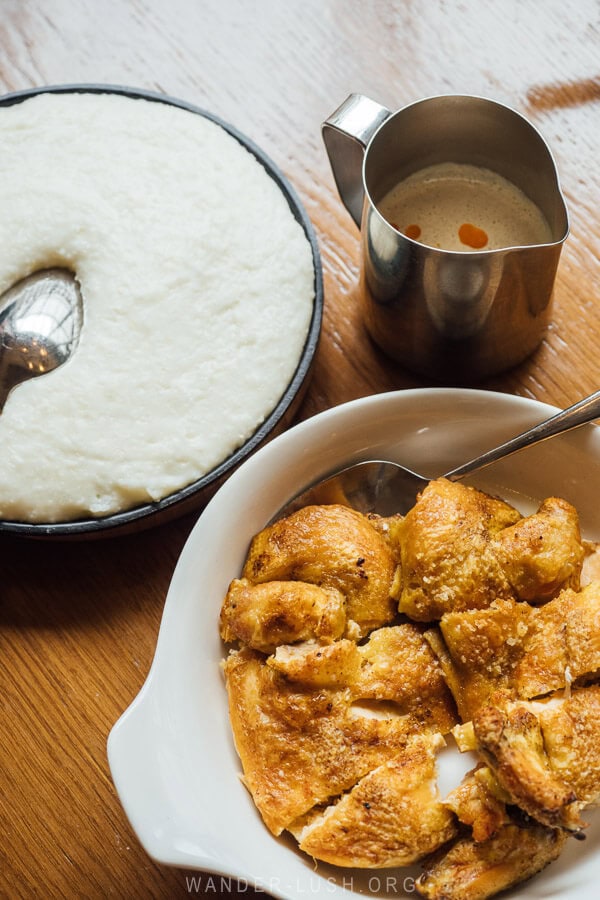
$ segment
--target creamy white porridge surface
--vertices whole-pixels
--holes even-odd
[[[106,94],[44,94],[0,111],[0,292],[34,270],[56,265],[72,268],[80,281],[84,302],[84,325],[77,351],[63,367],[14,388],[0,417],[0,518],[37,522],[65,521],[89,514],[100,516],[165,497],[206,473],[246,440],[276,405],[294,373],[306,338],[314,302],[313,265],[310,245],[277,186],[257,160],[228,133],[204,117],[165,104]]]

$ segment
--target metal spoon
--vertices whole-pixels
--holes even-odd
[[[52,268],[39,271],[21,280],[0,296],[0,412],[11,390],[21,382],[47,373],[62,365],[71,355],[77,345],[83,321],[83,305],[80,289],[74,275],[64,268]]]
[[[396,513],[405,513],[414,505],[417,495],[432,480],[393,462],[376,460],[359,463],[343,469],[314,484],[296,496],[279,511],[272,521],[279,519],[304,506],[314,503],[341,503],[354,508],[364,513],[373,512],[386,516]],[[451,481],[458,481],[462,478],[516,452],[600,417],[600,390],[526,431],[443,475]]]

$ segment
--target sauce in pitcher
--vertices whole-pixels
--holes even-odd
[[[469,252],[548,243],[552,241],[550,226],[540,210],[516,185],[493,171],[477,166],[447,162],[435,165],[419,170],[397,184],[378,205],[379,211],[395,228],[411,238],[431,247],[448,250]]]

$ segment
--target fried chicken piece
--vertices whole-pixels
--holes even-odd
[[[444,803],[457,817],[460,822],[472,828],[473,841],[480,842],[490,839],[502,826],[510,822],[505,803],[507,795],[503,795],[490,769],[486,766],[481,766],[466,775],[461,784],[447,795]]]
[[[517,599],[533,602],[547,601],[565,587],[578,589],[584,554],[577,511],[567,501],[553,497],[544,500],[536,513],[501,531],[494,540],[494,549]]]
[[[262,584],[253,584],[246,579],[235,579],[230,586],[222,607],[220,617],[220,633],[223,640],[228,643],[238,639],[254,649],[272,654],[279,645],[314,639],[324,642],[334,640],[342,635],[346,625],[346,601],[342,594],[334,588],[325,588],[301,582],[273,581]]]
[[[445,744],[441,735],[428,734],[412,737],[404,751],[364,776],[352,790],[302,828],[294,827],[301,849],[313,857],[335,865],[362,868],[375,868],[410,865],[438,848],[456,835],[457,830],[453,814],[440,802],[435,779],[435,752]]]
[[[431,900],[484,900],[531,877],[559,856],[567,837],[562,831],[538,825],[520,827],[515,824],[504,825],[491,839],[479,843],[469,838],[460,839],[445,853],[437,856],[427,864],[424,874],[417,880],[415,886],[419,894]]]
[[[571,504],[558,498],[546,498],[535,514],[525,518],[503,501],[466,486],[439,479],[427,486],[399,527],[403,585],[399,609],[417,621],[434,621],[447,612],[487,608],[494,600],[513,599],[541,602],[555,596],[565,587],[578,588],[584,555],[577,512]]]
[[[580,832],[584,825],[580,818],[576,794],[572,786],[564,781],[552,767],[544,746],[544,738],[538,717],[522,703],[504,703],[500,700],[498,705],[489,705],[478,711],[473,718],[473,727],[480,751],[492,770],[499,784],[519,807],[538,822],[553,828],[562,828],[570,832]]]
[[[490,729],[490,706],[475,715],[474,722],[454,727],[453,732],[460,750],[482,750],[496,758],[492,764],[507,793],[504,797],[491,785],[492,792],[506,803],[516,803],[535,817],[539,816],[538,805],[551,807],[557,786],[564,799],[574,797],[572,809],[568,809],[568,819],[577,822],[575,812],[600,802],[600,685],[589,685],[566,695],[554,695],[541,701],[516,701],[501,692],[492,698],[497,707],[492,717],[494,748],[480,742],[482,726]],[[498,739],[500,715],[504,747]],[[513,789],[513,777],[519,778],[517,788]],[[555,778],[553,783],[548,778],[549,774]]]
[[[389,701],[397,705],[402,713],[411,713],[424,727],[446,734],[458,721],[454,700],[445,682],[440,664],[420,629],[411,622],[395,626],[385,627],[372,632],[368,642],[358,648],[362,661],[362,666],[352,687],[354,699]]]
[[[375,718],[358,715],[352,709],[350,692],[346,690],[310,690],[290,681],[266,664],[261,654],[246,648],[230,654],[223,667],[227,686],[231,724],[236,748],[242,764],[245,783],[268,828],[276,835],[313,807],[350,789],[366,774],[403,751],[416,726],[411,717]]]
[[[600,669],[600,582],[592,582],[578,592],[568,589],[542,607],[533,607],[526,603],[507,600],[494,602],[488,609],[449,613],[443,616],[440,625],[443,642],[428,633],[427,637],[439,660],[463,721],[468,721],[477,709],[486,704],[492,693],[500,688],[510,690],[516,697],[527,699],[543,696],[566,687],[572,682],[584,683],[598,676]]]
[[[365,516],[355,510],[339,505],[305,507],[261,531],[253,540],[243,571],[243,577],[256,584],[276,580],[300,581],[339,591],[345,596],[347,605],[347,618],[357,624],[361,636],[391,620],[394,616],[399,583],[398,565],[390,544]]]
[[[563,608],[565,619],[565,639],[567,664],[569,671],[569,679],[580,683],[596,678],[600,672],[600,581],[589,583],[581,592],[565,591],[559,599]]]
[[[439,478],[427,486],[400,525],[402,587],[399,609],[416,621],[435,621],[448,611],[488,607],[496,598],[512,597],[512,589],[500,563],[492,541],[497,533],[519,521],[521,517],[519,512],[503,501],[489,496],[473,488]]]
[[[544,696],[554,691],[564,688],[569,677],[566,633],[572,598],[576,596],[573,591],[567,590],[539,609],[528,608],[528,631],[521,647],[521,657],[515,665],[510,682],[516,696],[525,699]]]
[[[486,704],[491,694],[498,689],[513,687],[515,668],[522,658],[524,650],[524,642],[530,630],[532,608],[527,604],[509,600],[501,600],[493,603],[488,609],[447,613],[440,622],[440,629],[444,639],[444,644],[434,640],[434,649],[438,655],[448,684],[453,693],[462,721],[469,721],[480,707]]]
[[[291,646],[287,645],[278,647],[275,654],[267,659],[267,665],[284,675],[291,680],[312,688],[331,687],[343,688],[354,684],[358,677],[361,664],[361,655],[355,641],[343,639],[326,645],[310,642]]]
[[[576,794],[578,802],[583,805],[597,805],[600,801],[600,685],[591,685],[572,692],[570,696],[543,704],[530,704],[531,709],[534,705],[542,730],[545,750],[552,769]]]
[[[455,703],[445,681],[438,661],[418,627],[409,622],[401,625],[384,627],[371,633],[367,642],[359,646],[351,640],[342,639],[325,646],[313,641],[290,646],[280,646],[274,656],[267,658],[267,664],[290,679],[311,687],[349,687],[353,701],[374,701],[361,704],[375,712],[389,710],[390,715],[411,715],[420,727],[445,734],[455,726],[458,720]]]

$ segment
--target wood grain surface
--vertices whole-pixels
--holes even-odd
[[[302,418],[361,395],[428,384],[383,357],[365,335],[357,304],[358,232],[337,196],[320,136],[320,123],[354,90],[393,108],[436,93],[471,93],[492,97],[525,113],[541,131],[554,152],[571,218],[571,231],[560,262],[552,324],[541,348],[518,369],[481,385],[565,406],[600,386],[600,5],[594,0],[566,4],[560,0],[419,0],[253,0],[0,0],[0,87],[6,92],[47,84],[86,82],[120,84],[163,92],[203,107],[228,121],[259,144],[293,182],[316,228],[325,271],[325,317],[314,377],[300,414]],[[7,536],[1,539],[0,628],[0,773],[0,897],[173,898],[193,893],[187,872],[154,864],[140,847],[118,802],[106,761],[106,739],[111,726],[141,688],[151,662],[166,592],[175,563],[195,517],[189,516],[146,533],[90,543],[34,542]],[[196,885],[198,895],[253,892],[202,878]]]

